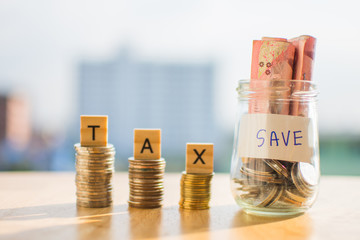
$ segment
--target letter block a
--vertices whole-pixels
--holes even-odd
[[[186,148],[186,173],[193,173],[197,174],[206,173],[212,173],[213,171],[213,149],[214,145],[211,143],[187,143]]]
[[[161,157],[161,129],[134,129],[134,159],[145,160],[153,160],[160,159]]]
[[[106,146],[108,142],[108,116],[95,116],[81,115],[80,128],[80,142],[81,146],[90,146],[88,147],[95,146]]]

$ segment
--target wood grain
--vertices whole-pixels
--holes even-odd
[[[213,156],[214,148],[214,144],[210,143],[187,143],[186,148],[186,173],[203,174],[209,174],[213,173],[213,168],[214,160]]]
[[[80,118],[80,142],[81,146],[106,146],[108,142],[108,116],[98,116],[92,115],[94,116],[86,115],[81,115]]]
[[[212,182],[212,200],[210,209],[194,211],[178,209],[180,174],[166,174],[165,181],[165,198],[164,207],[159,209],[135,209],[129,208],[126,202],[128,197],[128,186],[127,173],[116,173],[114,180],[114,206],[110,208],[97,209],[77,208],[75,204],[75,194],[74,173],[38,173],[0,173],[0,239],[145,239],[284,239],[359,239],[360,207],[358,203],[360,181],[360,177],[322,177],[319,196],[314,206],[305,214],[294,217],[280,218],[258,217],[245,214],[235,203],[230,192],[229,175],[216,174]]]
[[[161,157],[161,129],[134,129],[134,158],[138,160],[151,160],[160,159]]]

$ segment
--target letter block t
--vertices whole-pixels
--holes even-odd
[[[91,116],[81,115],[80,134],[80,142],[81,146],[106,146],[108,141],[108,116]]]
[[[186,148],[186,173],[212,173],[213,171],[213,149],[214,145],[211,143],[187,143]]]
[[[151,160],[160,159],[161,157],[161,129],[134,129],[134,159],[145,160]]]

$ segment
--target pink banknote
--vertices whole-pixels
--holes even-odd
[[[296,116],[307,116],[308,114],[307,102],[298,98],[296,93],[302,91],[307,91],[309,86],[309,85],[306,81],[312,81],[312,74],[313,64],[315,49],[316,39],[313,37],[304,35],[296,38],[290,39],[289,42],[293,44],[295,48],[295,56],[293,78],[295,80],[305,80],[305,81],[295,82],[292,87],[292,100],[290,108],[290,114]]]
[[[253,45],[250,87],[256,91],[251,97],[249,101],[249,113],[267,113],[282,114],[289,115],[289,101],[276,101],[276,99],[289,99],[290,95],[290,82],[284,81],[276,81],[281,80],[292,79],[293,73],[293,68],[295,52],[295,48],[293,44],[282,38],[264,38],[261,40],[254,40]]]

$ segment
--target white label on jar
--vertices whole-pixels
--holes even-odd
[[[238,152],[240,157],[263,158],[282,160],[296,162],[305,162],[309,163],[313,154],[313,149],[314,135],[310,118],[286,115],[272,114],[244,114],[241,120],[240,126]]]

